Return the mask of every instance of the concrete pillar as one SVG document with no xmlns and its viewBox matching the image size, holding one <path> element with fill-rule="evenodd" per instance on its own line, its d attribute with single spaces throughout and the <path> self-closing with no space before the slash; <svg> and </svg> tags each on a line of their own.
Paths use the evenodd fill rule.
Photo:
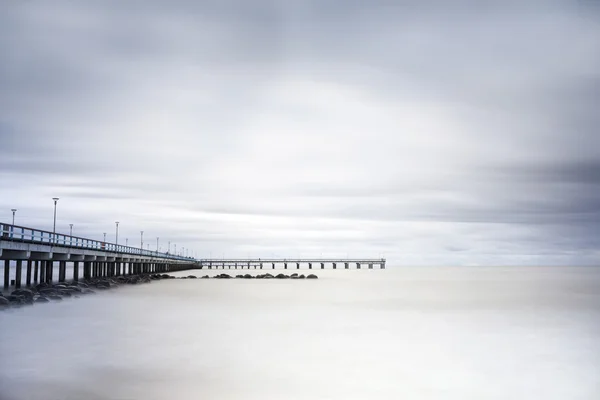
<svg viewBox="0 0 600 400">
<path fill-rule="evenodd" d="M 73 266 L 73 281 L 77 282 L 79 279 L 79 261 L 74 261 Z"/>
<path fill-rule="evenodd" d="M 54 261 L 50 260 L 48 263 L 47 281 L 48 283 L 52 283 L 53 281 L 53 271 Z"/>
<path fill-rule="evenodd" d="M 360 263 L 356 263 L 357 269 L 360 269 Z"/>
<path fill-rule="evenodd" d="M 16 269 L 15 284 L 17 289 L 20 288 L 21 288 L 21 284 L 22 266 L 22 260 L 17 260 L 16 263 Z"/>
<path fill-rule="evenodd" d="M 4 260 L 4 287 L 5 289 L 9 288 L 9 282 L 10 264 L 10 260 Z"/>
<path fill-rule="evenodd" d="M 272 269 L 275 269 L 275 263 L 272 263 Z"/>
<path fill-rule="evenodd" d="M 312 269 L 312 263 L 308 263 L 309 269 Z"/>
<path fill-rule="evenodd" d="M 373 269 L 373 264 L 371 263 L 369 263 L 368 267 L 369 269 Z"/>
<path fill-rule="evenodd" d="M 284 263 L 284 269 L 287 269 L 287 263 Z"/>
<path fill-rule="evenodd" d="M 36 284 L 38 283 L 39 265 L 39 261 L 37 260 L 35 261 L 34 262 L 34 275 L 33 280 L 34 278 L 34 284 Z"/>
<path fill-rule="evenodd" d="M 65 282 L 66 280 L 66 261 L 59 261 L 59 282 Z"/>
<path fill-rule="evenodd" d="M 297 269 L 300 269 L 300 263 L 296 263 L 297 267 Z"/>
<path fill-rule="evenodd" d="M 324 269 L 324 263 L 321 263 L 321 269 Z"/>
<path fill-rule="evenodd" d="M 32 265 L 32 260 L 27 260 L 26 280 L 26 284 L 27 286 L 31 286 Z"/>
<path fill-rule="evenodd" d="M 385 269 L 385 263 L 381 263 L 380 265 L 380 269 Z"/>
<path fill-rule="evenodd" d="M 333 267 L 333 269 L 336 269 L 336 263 L 332 263 Z"/>
<path fill-rule="evenodd" d="M 47 262 L 49 261 L 44 260 L 40 262 L 40 273 L 39 282 L 42 283 L 46 282 Z"/>
</svg>

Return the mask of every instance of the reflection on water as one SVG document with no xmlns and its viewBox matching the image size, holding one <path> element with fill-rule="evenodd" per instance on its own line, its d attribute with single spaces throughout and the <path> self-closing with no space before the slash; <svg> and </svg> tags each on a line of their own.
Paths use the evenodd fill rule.
<svg viewBox="0 0 600 400">
<path fill-rule="evenodd" d="M 0 400 L 41 399 L 339 399 L 599 399 L 600 390 L 600 268 L 455 268 L 390 268 L 386 270 L 316 270 L 321 279 L 315 281 L 189 280 L 161 281 L 53 304 L 42 304 L 0 313 Z"/>
</svg>

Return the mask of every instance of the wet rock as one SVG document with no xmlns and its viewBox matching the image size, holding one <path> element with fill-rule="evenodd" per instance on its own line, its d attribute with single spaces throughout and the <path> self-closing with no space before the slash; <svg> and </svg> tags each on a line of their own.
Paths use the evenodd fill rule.
<svg viewBox="0 0 600 400">
<path fill-rule="evenodd" d="M 2 296 L 0 296 L 0 307 L 4 306 L 8 306 L 10 302 L 9 301 L 6 297 Z"/>
<path fill-rule="evenodd" d="M 318 277 L 317 276 L 313 274 L 309 274 L 306 278 L 307 279 L 318 279 Z"/>
<path fill-rule="evenodd" d="M 205 275 L 200 278 L 202 279 L 207 279 L 211 278 L 207 275 Z"/>
<path fill-rule="evenodd" d="M 56 301 L 62 301 L 62 297 L 55 295 L 51 295 L 47 297 L 48 299 Z"/>
<path fill-rule="evenodd" d="M 254 276 L 253 276 L 249 274 L 246 274 L 242 277 L 245 279 L 254 279 Z"/>
<path fill-rule="evenodd" d="M 14 291 L 13 290 L 12 295 L 17 296 L 19 296 L 30 299 L 33 299 L 34 295 L 34 294 L 31 290 L 27 289 L 18 289 Z"/>
<path fill-rule="evenodd" d="M 39 297 L 33 302 L 38 303 L 48 303 L 50 300 L 48 298 L 41 296 Z"/>
<path fill-rule="evenodd" d="M 236 275 L 235 278 L 239 279 L 243 279 L 244 277 L 244 275 L 238 274 L 240 275 Z"/>
<path fill-rule="evenodd" d="M 232 277 L 230 275 L 226 274 L 220 274 L 215 276 L 216 279 L 231 279 Z"/>
<path fill-rule="evenodd" d="M 277 279 L 289 279 L 289 276 L 281 273 L 277 275 L 274 277 Z"/>
<path fill-rule="evenodd" d="M 302 275 L 299 275 L 298 279 L 305 279 L 306 278 L 304 274 L 300 274 Z"/>
<path fill-rule="evenodd" d="M 190 275 L 186 278 L 191 279 L 196 279 L 198 278 L 194 275 Z"/>
<path fill-rule="evenodd" d="M 94 290 L 90 289 L 84 289 L 82 292 L 82 294 L 96 294 L 96 292 Z"/>
</svg>

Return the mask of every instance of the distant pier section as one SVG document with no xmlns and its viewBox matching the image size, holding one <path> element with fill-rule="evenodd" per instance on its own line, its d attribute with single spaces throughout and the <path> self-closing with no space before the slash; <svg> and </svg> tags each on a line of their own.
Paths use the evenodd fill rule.
<svg viewBox="0 0 600 400">
<path fill-rule="evenodd" d="M 197 264 L 196 268 L 205 269 L 274 269 L 278 268 L 289 269 L 299 269 L 303 268 L 310 269 L 362 269 L 372 269 L 376 268 L 381 269 L 385 269 L 386 260 L 384 258 L 374 259 L 363 258 L 357 259 L 314 259 L 310 258 L 270 259 L 272 258 L 264 259 L 259 258 L 257 259 L 202 259 L 196 260 Z"/>
</svg>

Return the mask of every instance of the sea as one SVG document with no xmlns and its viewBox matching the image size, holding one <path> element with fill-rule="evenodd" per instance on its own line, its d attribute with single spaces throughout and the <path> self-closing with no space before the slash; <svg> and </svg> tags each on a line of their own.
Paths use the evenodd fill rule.
<svg viewBox="0 0 600 400">
<path fill-rule="evenodd" d="M 175 279 L 119 288 L 87 297 L 0 311 L 0 400 L 209 399 L 230 400 L 305 399 L 483 400 L 487 399 L 600 400 L 600 267 L 389 267 L 384 270 L 274 270 L 278 273 L 316 273 L 319 280 L 227 280 Z M 197 270 L 174 274 L 180 276 L 225 273 L 237 274 L 243 271 Z M 252 274 L 273 271 L 245 271 Z"/>
</svg>

